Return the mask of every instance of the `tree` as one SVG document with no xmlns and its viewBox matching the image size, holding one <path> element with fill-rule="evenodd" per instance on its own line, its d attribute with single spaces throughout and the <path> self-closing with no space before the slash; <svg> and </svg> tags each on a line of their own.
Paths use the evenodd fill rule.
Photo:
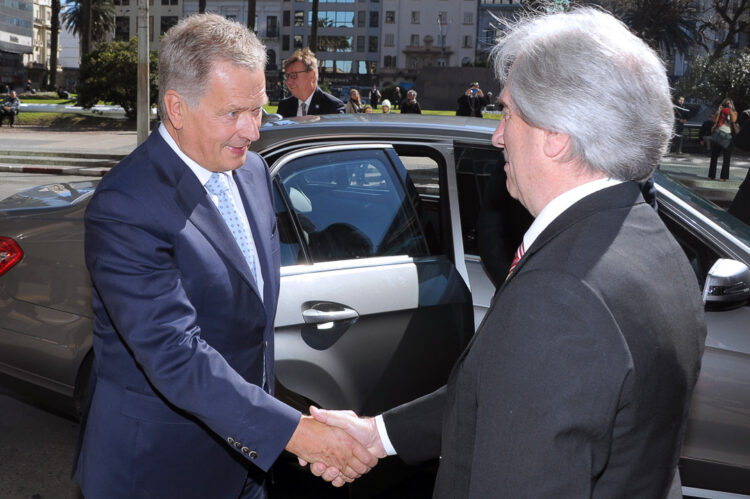
<svg viewBox="0 0 750 499">
<path fill-rule="evenodd" d="M 312 0 L 311 29 L 309 41 L 308 45 L 313 52 L 318 52 L 318 36 L 317 32 L 318 26 L 319 0 Z"/>
<path fill-rule="evenodd" d="M 707 10 L 701 23 L 700 30 L 703 36 L 698 42 L 709 54 L 712 61 L 721 58 L 729 47 L 730 48 L 739 34 L 750 32 L 750 0 L 711 0 L 711 7 Z"/>
<path fill-rule="evenodd" d="M 115 26 L 114 10 L 114 6 L 111 0 L 90 0 L 91 8 L 91 32 L 92 42 L 101 41 L 105 40 L 107 34 L 112 32 Z M 73 0 L 67 7 L 62 15 L 63 23 L 72 33 L 80 36 L 82 33 L 83 22 L 82 15 L 81 0 Z"/>
<path fill-rule="evenodd" d="M 60 11 L 61 9 L 60 0 L 51 0 L 51 27 L 50 50 L 50 61 L 47 86 L 49 88 L 55 88 L 57 80 L 56 81 L 57 71 L 60 22 Z"/>
<path fill-rule="evenodd" d="M 677 82 L 677 91 L 681 95 L 696 97 L 709 103 L 716 104 L 725 97 L 732 98 L 738 110 L 747 109 L 750 105 L 750 50 L 746 48 L 738 52 L 735 57 L 715 60 L 710 57 L 698 57 L 691 63 L 689 71 Z"/>
<path fill-rule="evenodd" d="M 698 0 L 599 0 L 590 2 L 601 6 L 608 10 L 616 17 L 621 20 L 635 33 L 663 56 L 669 56 L 677 52 L 685 54 L 701 38 L 700 25 L 700 17 L 702 12 Z"/>
<path fill-rule="evenodd" d="M 82 58 L 78 88 L 78 104 L 84 107 L 91 107 L 99 101 L 111 102 L 123 107 L 127 117 L 132 119 L 136 118 L 137 90 L 138 44 L 136 36 L 127 42 L 118 41 L 98 44 L 96 48 Z M 152 51 L 149 58 L 150 74 L 150 105 L 156 104 L 158 96 L 158 55 Z"/>
</svg>

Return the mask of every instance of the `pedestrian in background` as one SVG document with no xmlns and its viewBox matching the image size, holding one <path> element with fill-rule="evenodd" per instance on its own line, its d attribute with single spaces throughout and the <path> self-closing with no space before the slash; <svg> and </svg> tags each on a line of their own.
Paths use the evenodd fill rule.
<svg viewBox="0 0 750 499">
<path fill-rule="evenodd" d="M 674 109 L 675 119 L 675 134 L 673 140 L 672 151 L 682 155 L 683 136 L 684 126 L 687 121 L 687 118 L 689 110 L 683 107 L 685 99 L 684 96 L 680 96 L 675 103 Z"/>
<path fill-rule="evenodd" d="M 396 107 L 400 107 L 402 96 L 401 90 L 399 86 L 396 86 L 394 90 L 393 96 L 394 100 L 394 110 L 395 108 Z"/>
<path fill-rule="evenodd" d="M 15 90 L 10 90 L 9 94 L 5 97 L 0 105 L 0 125 L 1 127 L 5 117 L 8 117 L 9 125 L 10 127 L 14 127 L 15 117 L 18 115 L 21 101 L 17 96 Z"/>
<path fill-rule="evenodd" d="M 404 102 L 401 107 L 401 114 L 422 114 L 420 106 L 416 99 L 417 97 L 417 92 L 411 88 L 407 93 L 406 98 Z"/>
<path fill-rule="evenodd" d="M 349 92 L 349 99 L 345 107 L 345 113 L 350 114 L 357 114 L 362 112 L 362 104 L 359 91 L 353 87 Z"/>
<path fill-rule="evenodd" d="M 345 105 L 341 100 L 322 90 L 318 86 L 318 62 L 314 53 L 308 48 L 295 51 L 293 55 L 284 62 L 284 76 L 287 87 L 292 95 L 280 101 L 277 112 L 284 117 L 289 117 L 311 115 L 340 114 L 345 112 Z"/>
<path fill-rule="evenodd" d="M 704 146 L 706 154 L 709 156 L 711 155 L 711 137 L 712 129 L 716 119 L 716 115 L 715 113 L 702 123 L 700 131 L 700 144 Z"/>
<path fill-rule="evenodd" d="M 369 104 L 365 104 L 367 105 L 364 105 L 362 109 L 363 109 L 362 112 L 368 114 L 372 114 L 373 112 L 373 108 Z"/>
<path fill-rule="evenodd" d="M 377 84 L 373 84 L 369 96 L 370 105 L 376 110 L 381 99 L 381 94 L 376 85 Z"/>
<path fill-rule="evenodd" d="M 463 116 L 482 117 L 482 108 L 488 104 L 487 98 L 479 86 L 479 82 L 472 82 L 469 87 L 457 100 L 458 106 L 456 113 L 456 116 Z"/>
<path fill-rule="evenodd" d="M 382 112 L 384 114 L 389 114 L 391 111 L 391 104 L 390 100 L 386 99 L 384 99 L 381 106 Z"/>
<path fill-rule="evenodd" d="M 732 99 L 727 97 L 722 102 L 716 114 L 716 120 L 712 129 L 711 142 L 711 154 L 710 165 L 708 175 L 708 179 L 715 179 L 718 159 L 719 154 L 723 154 L 722 167 L 719 180 L 724 182 L 729 178 L 733 136 L 736 132 L 735 128 L 737 120 L 737 114 Z"/>
</svg>

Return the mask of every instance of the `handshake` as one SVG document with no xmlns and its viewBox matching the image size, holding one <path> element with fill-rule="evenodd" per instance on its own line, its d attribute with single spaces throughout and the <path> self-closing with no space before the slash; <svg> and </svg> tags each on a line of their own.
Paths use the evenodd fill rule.
<svg viewBox="0 0 750 499">
<path fill-rule="evenodd" d="M 360 418 L 352 411 L 327 411 L 310 406 L 311 416 L 303 416 L 285 449 L 296 455 L 301 465 L 306 466 L 309 462 L 311 472 L 338 487 L 351 482 L 370 471 L 377 463 L 379 458 L 386 457 L 386 452 L 380 438 L 374 418 Z"/>
</svg>

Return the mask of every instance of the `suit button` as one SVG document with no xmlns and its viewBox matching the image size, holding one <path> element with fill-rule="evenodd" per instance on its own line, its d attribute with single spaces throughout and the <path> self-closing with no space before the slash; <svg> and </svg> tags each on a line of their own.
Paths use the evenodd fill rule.
<svg viewBox="0 0 750 499">
<path fill-rule="evenodd" d="M 232 437 L 229 437 L 228 436 L 227 441 L 230 445 L 234 445 L 235 441 Z"/>
<path fill-rule="evenodd" d="M 239 442 L 235 441 L 234 443 L 234 447 L 238 449 L 240 449 L 242 446 L 241 442 Z"/>
<path fill-rule="evenodd" d="M 241 452 L 245 454 L 249 454 L 250 450 L 248 447 L 244 446 L 243 446 L 241 450 Z"/>
<path fill-rule="evenodd" d="M 258 453 L 254 450 L 251 450 L 248 455 L 252 459 L 256 459 L 258 457 Z"/>
</svg>

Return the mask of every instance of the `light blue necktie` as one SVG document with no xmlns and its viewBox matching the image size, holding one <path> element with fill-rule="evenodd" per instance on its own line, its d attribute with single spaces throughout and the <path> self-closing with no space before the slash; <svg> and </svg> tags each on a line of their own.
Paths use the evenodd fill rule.
<svg viewBox="0 0 750 499">
<path fill-rule="evenodd" d="M 261 272 L 258 266 L 258 257 L 255 245 L 249 230 L 240 215 L 231 192 L 228 180 L 224 174 L 216 172 L 211 175 L 209 180 L 205 185 L 206 189 L 213 195 L 217 196 L 218 200 L 218 208 L 220 213 L 235 239 L 243 254 L 254 278 L 262 300 L 263 292 L 263 280 Z"/>
</svg>

